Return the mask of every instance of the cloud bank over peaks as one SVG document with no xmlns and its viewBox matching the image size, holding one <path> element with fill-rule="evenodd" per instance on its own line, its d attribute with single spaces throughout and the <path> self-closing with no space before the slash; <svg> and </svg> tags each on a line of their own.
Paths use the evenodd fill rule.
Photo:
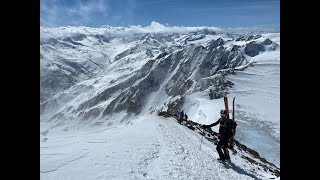
<svg viewBox="0 0 320 180">
<path fill-rule="evenodd" d="M 241 28 L 226 28 L 203 26 L 194 27 L 176 26 L 170 26 L 167 24 L 164 25 L 153 20 L 150 25 L 144 27 L 140 25 L 134 25 L 127 27 L 115 27 L 106 25 L 96 28 L 97 27 L 77 26 L 69 26 L 57 27 L 49 28 L 40 26 L 40 39 L 56 38 L 65 36 L 70 37 L 75 36 L 80 34 L 91 35 L 100 35 L 123 36 L 129 36 L 134 34 L 153 33 L 189 33 L 189 32 L 205 30 L 214 31 L 218 33 L 228 32 L 235 33 L 241 33 L 239 34 L 247 33 L 260 32 L 258 33 L 265 32 L 272 32 L 272 30 L 264 27 Z"/>
<path fill-rule="evenodd" d="M 93 34 L 106 35 L 123 36 L 142 33 L 188 33 L 194 31 L 203 30 L 205 29 L 215 31 L 222 31 L 222 29 L 217 27 L 210 27 L 204 26 L 196 27 L 174 26 L 164 25 L 158 22 L 152 21 L 150 25 L 144 27 L 140 25 L 134 25 L 127 27 L 116 27 L 105 25 L 98 28 L 82 26 L 71 26 L 57 27 L 49 28 L 40 26 L 40 35 L 41 39 L 54 38 L 65 36 L 69 36 L 67 37 L 73 36 L 79 34 L 84 34 L 88 35 Z"/>
</svg>

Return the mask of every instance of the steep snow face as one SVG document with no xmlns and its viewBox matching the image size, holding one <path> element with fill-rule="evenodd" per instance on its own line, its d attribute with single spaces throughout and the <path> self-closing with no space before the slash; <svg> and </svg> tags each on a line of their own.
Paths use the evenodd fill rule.
<svg viewBox="0 0 320 180">
<path fill-rule="evenodd" d="M 111 58 L 106 53 L 101 50 L 105 48 L 107 41 L 98 36 L 88 37 L 83 35 L 72 37 L 60 37 L 56 39 L 52 38 L 40 41 L 40 93 L 41 95 L 40 102 L 44 101 L 58 93 L 63 91 L 80 82 L 94 77 L 102 71 L 110 62 Z"/>
<path fill-rule="evenodd" d="M 252 58 L 251 61 L 255 62 L 254 66 L 250 67 L 243 71 L 237 72 L 237 75 L 230 75 L 227 79 L 235 83 L 234 87 L 230 91 L 230 96 L 234 96 L 237 97 L 236 111 L 235 112 L 236 119 L 240 120 L 241 126 L 238 137 L 243 143 L 248 144 L 254 149 L 260 152 L 266 159 L 271 161 L 280 166 L 280 51 L 273 51 L 270 53 L 262 53 Z"/>
</svg>

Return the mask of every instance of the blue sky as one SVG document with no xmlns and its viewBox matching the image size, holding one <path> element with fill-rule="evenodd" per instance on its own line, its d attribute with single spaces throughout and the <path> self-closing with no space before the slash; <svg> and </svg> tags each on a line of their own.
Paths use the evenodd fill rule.
<svg viewBox="0 0 320 180">
<path fill-rule="evenodd" d="M 175 26 L 212 26 L 224 28 L 251 27 L 270 27 L 276 29 L 280 29 L 280 0 L 191 0 L 103 0 L 40 0 L 40 25 L 46 27 L 71 26 L 82 26 L 99 27 L 103 25 L 118 26 L 124 26 L 137 25 L 146 26 L 150 25 L 153 20 L 164 25 Z"/>
</svg>

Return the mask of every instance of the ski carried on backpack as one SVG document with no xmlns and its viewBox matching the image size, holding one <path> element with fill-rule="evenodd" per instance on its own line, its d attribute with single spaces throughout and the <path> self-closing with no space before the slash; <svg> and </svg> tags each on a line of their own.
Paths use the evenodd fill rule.
<svg viewBox="0 0 320 180">
<path fill-rule="evenodd" d="M 227 113 L 227 118 L 229 118 L 229 112 L 228 103 L 228 99 L 225 95 L 224 97 L 224 101 L 225 109 Z"/>
<path fill-rule="evenodd" d="M 234 132 L 235 134 L 235 129 L 237 125 L 235 121 L 235 96 L 233 99 L 233 105 L 232 116 L 232 120 L 234 124 L 233 127 L 234 125 Z M 233 152 L 233 154 L 236 154 L 238 152 L 233 148 L 234 142 L 234 138 L 232 138 L 231 144 L 232 142 L 231 148 Z"/>
</svg>

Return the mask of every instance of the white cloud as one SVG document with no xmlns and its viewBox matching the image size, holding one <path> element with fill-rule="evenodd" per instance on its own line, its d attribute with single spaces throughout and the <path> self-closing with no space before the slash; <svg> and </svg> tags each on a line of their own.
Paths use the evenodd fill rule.
<svg viewBox="0 0 320 180">
<path fill-rule="evenodd" d="M 48 27 L 52 27 L 56 26 L 60 24 L 65 24 L 67 23 L 71 25 L 81 25 L 92 20 L 93 16 L 96 14 L 103 16 L 107 15 L 108 6 L 105 0 L 95 0 L 84 2 L 79 2 L 71 6 L 67 6 L 57 1 L 53 0 L 54 1 L 41 1 L 40 6 L 40 19 L 42 25 Z"/>
<path fill-rule="evenodd" d="M 255 32 L 260 33 L 272 32 L 273 30 L 272 28 L 264 27 L 249 27 L 229 28 L 225 28 L 202 26 L 196 27 L 174 26 L 163 25 L 163 24 L 153 21 L 152 21 L 150 25 L 144 27 L 140 25 L 134 25 L 127 27 L 123 27 L 103 26 L 99 28 L 88 27 L 84 26 L 72 26 L 64 27 L 50 28 L 40 27 L 40 35 L 42 39 L 45 38 L 67 36 L 72 36 L 78 34 L 110 34 L 118 36 L 125 36 L 134 34 L 139 33 L 187 33 L 193 31 L 206 29 L 211 30 L 218 32 L 230 32 L 243 34 Z"/>
<path fill-rule="evenodd" d="M 69 11 L 70 13 L 74 13 L 84 18 L 89 18 L 92 14 L 96 13 L 100 13 L 103 15 L 105 15 L 107 12 L 107 5 L 104 0 L 98 0 L 94 1 L 90 1 L 85 3 L 81 3 L 81 2 L 74 7 L 70 8 Z"/>
<path fill-rule="evenodd" d="M 154 21 L 148 26 L 143 27 L 140 25 L 135 25 L 127 27 L 121 27 L 103 26 L 99 28 L 95 28 L 82 26 L 76 26 L 60 27 L 52 28 L 40 27 L 40 32 L 41 38 L 45 38 L 65 36 L 73 36 L 73 35 L 81 33 L 86 34 L 90 33 L 95 34 L 102 34 L 125 35 L 129 35 L 137 33 L 175 33 L 173 32 L 181 33 L 185 33 L 197 30 L 206 29 L 217 31 L 222 31 L 222 29 L 217 27 L 210 27 L 204 26 L 196 27 L 174 26 L 167 26 Z"/>
<path fill-rule="evenodd" d="M 53 2 L 47 1 L 41 1 L 40 6 L 40 13 L 41 11 L 40 18 L 40 22 L 45 26 L 51 27 L 56 25 L 56 24 L 58 20 L 59 12 L 59 8 L 56 3 L 52 3 L 57 1 L 51 1 Z"/>
<path fill-rule="evenodd" d="M 232 32 L 237 33 L 246 34 L 254 32 L 258 33 L 269 32 L 279 32 L 279 30 L 280 26 L 276 24 L 268 24 L 264 25 L 260 25 L 248 27 L 243 27 L 229 28 L 225 28 L 224 31 L 227 32 Z"/>
</svg>

